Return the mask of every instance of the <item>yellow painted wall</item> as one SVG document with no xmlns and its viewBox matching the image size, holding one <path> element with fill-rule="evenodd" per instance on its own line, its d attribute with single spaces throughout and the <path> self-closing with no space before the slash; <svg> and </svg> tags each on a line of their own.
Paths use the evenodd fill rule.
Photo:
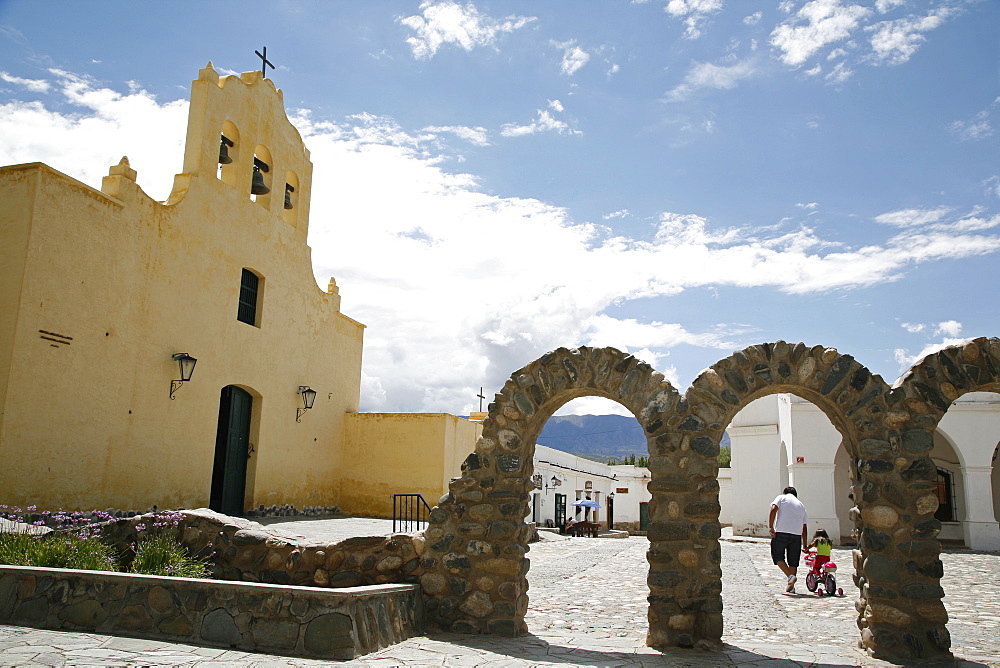
<svg viewBox="0 0 1000 668">
<path fill-rule="evenodd" d="M 347 424 L 343 465 L 342 469 L 341 508 L 345 513 L 373 517 L 392 517 L 392 494 L 421 493 L 430 506 L 434 506 L 442 495 L 447 493 L 449 479 L 459 476 L 462 462 L 474 449 L 482 430 L 481 425 L 449 414 L 379 413 L 360 413 L 347 416 Z"/>
<path fill-rule="evenodd" d="M 300 136 L 285 116 L 280 93 L 257 72 L 221 79 L 209 65 L 194 83 L 184 168 L 166 205 L 153 201 L 135 184 L 135 173 L 124 164 L 113 167 L 100 192 L 40 164 L 0 168 L 0 456 L 0 502 L 78 509 L 206 506 L 209 500 L 221 389 L 228 384 L 241 386 L 255 397 L 251 439 L 257 451 L 249 461 L 246 504 L 335 505 L 338 501 L 346 415 L 358 411 L 363 326 L 339 312 L 340 295 L 316 287 L 306 238 L 312 167 Z M 241 274 L 244 266 L 263 276 L 259 327 L 236 321 Z M 260 146 L 268 154 L 272 193 L 252 203 L 249 192 L 253 154 Z M 226 123 L 238 130 L 238 141 L 223 181 L 216 177 L 219 135 Z M 192 379 L 169 400 L 170 380 L 178 376 L 175 352 L 187 352 L 199 360 Z M 300 384 L 317 390 L 316 406 L 295 423 Z M 292 213 L 282 208 L 286 176 L 297 183 Z"/>
</svg>

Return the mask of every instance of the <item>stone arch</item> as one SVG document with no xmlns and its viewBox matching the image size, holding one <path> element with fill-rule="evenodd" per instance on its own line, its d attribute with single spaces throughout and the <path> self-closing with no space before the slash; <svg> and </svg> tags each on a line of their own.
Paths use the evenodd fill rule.
<svg viewBox="0 0 1000 668">
<path fill-rule="evenodd" d="M 680 452 L 688 450 L 714 457 L 725 429 L 739 411 L 754 400 L 774 393 L 793 393 L 809 401 L 823 412 L 843 437 L 845 447 L 852 461 L 857 462 L 864 448 L 880 450 L 887 437 L 878 416 L 884 412 L 884 397 L 889 388 L 879 376 L 873 374 L 849 355 L 843 355 L 834 349 L 817 346 L 810 348 L 801 343 L 793 344 L 779 341 L 750 347 L 721 360 L 701 374 L 692 384 L 679 404 L 676 427 L 656 440 L 666 445 L 666 450 Z M 715 634 L 717 625 L 721 628 L 721 614 L 717 616 L 704 615 L 704 628 Z M 667 590 L 660 595 L 677 597 L 681 592 Z M 650 550 L 663 549 L 655 541 Z M 858 479 L 857 470 L 852 470 L 852 478 Z M 860 509 L 851 513 L 860 516 Z M 651 604 L 650 619 L 655 605 Z M 721 571 L 718 584 L 721 590 Z"/>
<path fill-rule="evenodd" d="M 529 526 L 523 522 L 528 510 L 535 441 L 549 417 L 566 402 L 584 396 L 600 396 L 619 402 L 634 414 L 649 435 L 664 428 L 670 412 L 680 399 L 677 391 L 646 363 L 613 348 L 574 348 L 553 350 L 512 375 L 490 405 L 476 449 L 462 464 L 462 476 L 451 481 L 448 492 L 430 512 L 421 580 L 428 617 L 436 626 L 458 632 L 476 633 L 485 632 L 511 636 L 528 632 L 524 620 L 528 604 L 527 587 Z M 706 492 L 715 506 L 715 536 L 718 532 L 717 487 Z M 683 574 L 682 581 L 696 585 L 700 576 L 696 569 Z"/>
<path fill-rule="evenodd" d="M 942 601 L 944 592 L 940 585 L 943 567 L 940 557 L 941 547 L 937 537 L 942 525 L 933 517 L 939 503 L 935 494 L 936 468 L 929 455 L 933 447 L 935 430 L 953 401 L 970 391 L 1000 392 L 1000 339 L 981 337 L 945 348 L 922 359 L 903 375 L 887 395 L 887 411 L 884 420 L 889 427 L 893 446 L 908 461 L 904 467 L 897 466 L 905 495 L 895 504 L 911 521 L 906 527 L 911 533 L 876 534 L 880 555 L 898 564 L 898 579 L 877 583 L 868 579 L 868 608 L 888 610 L 891 616 L 872 615 L 867 627 L 876 646 L 889 642 L 888 652 L 895 650 L 896 656 L 922 658 L 949 654 L 950 638 L 945 626 L 948 617 Z M 906 628 L 900 630 L 898 618 L 906 621 Z M 873 481 L 872 486 L 885 484 L 881 481 Z"/>
<path fill-rule="evenodd" d="M 892 388 L 851 357 L 831 348 L 778 341 L 740 350 L 704 371 L 682 396 L 648 365 L 612 348 L 559 348 L 514 373 L 490 405 L 482 436 L 447 493 L 430 513 L 421 577 L 428 617 L 440 627 L 459 632 L 517 635 L 526 632 L 528 527 L 522 519 L 527 515 L 534 443 L 546 420 L 565 402 L 586 395 L 602 396 L 624 404 L 644 427 L 650 456 L 649 597 L 647 645 L 656 646 L 712 646 L 722 637 L 722 617 L 717 454 L 722 433 L 737 412 L 756 398 L 779 392 L 796 394 L 818 406 L 840 433 L 850 460 L 854 506 L 850 512 L 859 548 L 853 552 L 862 647 L 875 657 L 899 661 L 951 658 L 946 612 L 942 603 L 939 522 L 932 517 L 937 504 L 933 489 L 936 470 L 928 455 L 934 429 L 952 401 L 968 391 L 1000 391 L 1000 340 L 984 338 L 946 349 L 919 362 Z"/>
</svg>

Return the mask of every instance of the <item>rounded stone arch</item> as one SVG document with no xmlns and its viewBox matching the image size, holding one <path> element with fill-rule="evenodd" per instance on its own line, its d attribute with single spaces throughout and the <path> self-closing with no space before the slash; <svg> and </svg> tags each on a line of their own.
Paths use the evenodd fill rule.
<svg viewBox="0 0 1000 668">
<path fill-rule="evenodd" d="M 795 394 L 813 403 L 824 413 L 841 435 L 852 464 L 851 478 L 857 483 L 859 476 L 856 463 L 867 453 L 889 451 L 886 430 L 879 417 L 885 412 L 884 398 L 889 388 L 880 376 L 874 375 L 862 364 L 832 348 L 779 341 L 749 347 L 721 360 L 702 373 L 686 391 L 681 405 L 685 410 L 678 420 L 676 429 L 664 436 L 673 450 L 682 451 L 686 449 L 712 456 L 717 453 L 722 436 L 736 414 L 754 400 L 775 393 Z M 852 509 L 852 518 L 860 518 L 863 508 Z"/>
<path fill-rule="evenodd" d="M 679 400 L 679 393 L 648 364 L 613 348 L 556 349 L 512 374 L 491 404 L 474 452 L 462 463 L 462 476 L 451 481 L 448 492 L 430 512 L 420 578 L 428 618 L 435 626 L 456 632 L 496 634 L 510 636 L 526 633 L 525 615 L 528 605 L 528 542 L 532 529 L 523 521 L 528 512 L 535 441 L 547 421 L 566 401 L 585 396 L 600 396 L 623 404 L 644 426 L 653 454 L 652 433 L 661 431 Z M 685 582 L 698 580 L 697 571 L 683 574 Z"/>
</svg>

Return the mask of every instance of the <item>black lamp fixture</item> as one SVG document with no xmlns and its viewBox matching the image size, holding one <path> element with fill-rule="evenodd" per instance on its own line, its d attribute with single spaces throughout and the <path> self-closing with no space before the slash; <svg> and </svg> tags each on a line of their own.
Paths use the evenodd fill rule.
<svg viewBox="0 0 1000 668">
<path fill-rule="evenodd" d="M 558 476 L 553 475 L 552 478 L 546 481 L 546 488 L 545 486 L 546 491 L 549 489 L 554 489 L 562 484 L 562 480 L 557 477 Z"/>
<path fill-rule="evenodd" d="M 171 386 L 169 395 L 171 400 L 175 399 L 174 393 L 186 382 L 190 380 L 197 362 L 197 359 L 185 352 L 183 353 L 176 353 L 172 355 L 172 359 L 178 363 L 179 368 L 180 378 L 176 380 L 171 380 Z"/>
<path fill-rule="evenodd" d="M 299 386 L 297 393 L 302 396 L 303 408 L 297 408 L 296 422 L 300 422 L 302 416 L 307 410 L 312 409 L 317 395 L 316 391 L 307 386 Z"/>
</svg>

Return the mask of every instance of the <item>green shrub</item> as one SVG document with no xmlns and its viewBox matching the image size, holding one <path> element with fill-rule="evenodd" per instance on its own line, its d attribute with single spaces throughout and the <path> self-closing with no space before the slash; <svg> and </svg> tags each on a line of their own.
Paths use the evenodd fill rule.
<svg viewBox="0 0 1000 668">
<path fill-rule="evenodd" d="M 719 466 L 721 468 L 731 468 L 731 446 L 720 446 L 720 452 L 718 456 Z"/>
<path fill-rule="evenodd" d="M 0 533 L 0 563 L 14 565 L 47 568 L 64 568 L 88 570 L 113 571 L 119 568 L 113 548 L 94 538 L 82 538 L 74 534 L 57 532 L 41 536 L 36 536 L 25 533 Z"/>
<path fill-rule="evenodd" d="M 189 556 L 183 546 L 170 536 L 156 533 L 150 535 L 139 536 L 135 549 L 135 555 L 130 572 L 142 574 L 179 577 L 210 578 L 209 566 L 204 562 Z"/>
</svg>

